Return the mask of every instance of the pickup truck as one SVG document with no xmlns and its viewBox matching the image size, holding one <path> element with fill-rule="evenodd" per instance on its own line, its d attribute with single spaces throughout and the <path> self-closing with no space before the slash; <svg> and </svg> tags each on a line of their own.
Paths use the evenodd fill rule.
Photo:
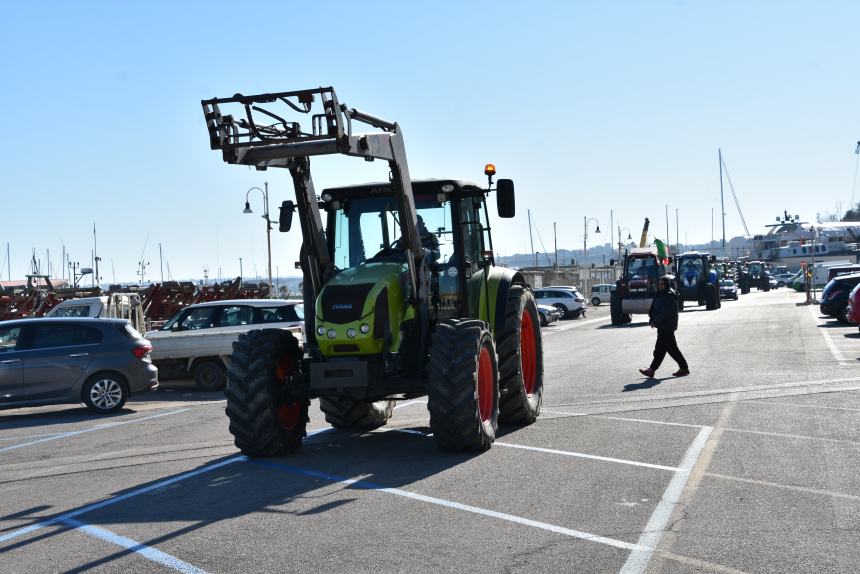
<svg viewBox="0 0 860 574">
<path fill-rule="evenodd" d="M 146 337 L 152 344 L 151 358 L 158 368 L 161 380 L 192 377 L 198 387 L 204 390 L 220 390 L 226 386 L 226 373 L 232 353 L 232 345 L 241 333 L 263 328 L 277 328 L 292 331 L 301 341 L 304 315 L 302 302 L 276 299 L 242 299 L 216 301 L 197 304 L 187 307 L 169 319 L 160 329 L 146 333 Z"/>
</svg>

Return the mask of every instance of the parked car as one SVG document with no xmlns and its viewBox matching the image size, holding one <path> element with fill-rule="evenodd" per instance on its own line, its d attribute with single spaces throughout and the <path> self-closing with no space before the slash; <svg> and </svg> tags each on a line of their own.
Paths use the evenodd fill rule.
<svg viewBox="0 0 860 574">
<path fill-rule="evenodd" d="M 791 281 L 796 277 L 797 273 L 781 273 L 773 276 L 773 279 L 775 279 L 778 287 L 783 287 L 791 284 Z"/>
<path fill-rule="evenodd" d="M 768 278 L 770 289 L 776 289 L 780 286 L 778 280 L 777 281 L 774 277 L 770 277 Z"/>
<path fill-rule="evenodd" d="M 723 279 L 719 281 L 720 293 L 721 299 L 729 299 L 738 300 L 738 290 L 736 285 L 734 281 L 730 279 Z"/>
<path fill-rule="evenodd" d="M 158 370 L 150 360 L 151 344 L 125 320 L 88 318 L 39 318 L 0 322 L 0 407 L 9 408 L 44 404 L 83 403 L 91 410 L 100 413 L 114 412 L 122 408 L 129 396 L 156 389 L 158 385 Z"/>
<path fill-rule="evenodd" d="M 835 277 L 829 281 L 825 287 L 820 300 L 820 310 L 822 314 L 834 317 L 841 322 L 847 322 L 847 310 L 849 295 L 854 288 L 860 283 L 860 273 L 852 273 L 854 274 L 840 275 Z"/>
<path fill-rule="evenodd" d="M 557 308 L 561 313 L 561 318 L 577 318 L 585 313 L 585 299 L 575 287 L 563 286 L 553 286 L 549 287 L 539 288 L 534 290 L 534 296 L 538 304 L 550 305 Z"/>
<path fill-rule="evenodd" d="M 848 297 L 848 306 L 846 312 L 846 320 L 855 324 L 860 324 L 860 282 L 851 291 Z"/>
<path fill-rule="evenodd" d="M 555 307 L 548 305 L 539 304 L 537 305 L 541 326 L 546 326 L 561 319 L 561 312 Z"/>
<path fill-rule="evenodd" d="M 591 305 L 598 306 L 603 303 L 608 303 L 610 300 L 610 292 L 614 285 L 608 284 L 597 284 L 592 286 L 591 293 Z"/>
<path fill-rule="evenodd" d="M 162 379 L 193 377 L 198 387 L 205 390 L 220 390 L 226 385 L 226 373 L 232 353 L 232 345 L 241 333 L 262 328 L 285 329 L 295 331 L 297 336 L 301 336 L 304 319 L 303 306 L 300 302 L 275 299 L 244 299 L 215 301 L 191 305 L 170 318 L 160 329 L 146 334 L 153 346 L 152 360 L 159 369 Z"/>
</svg>

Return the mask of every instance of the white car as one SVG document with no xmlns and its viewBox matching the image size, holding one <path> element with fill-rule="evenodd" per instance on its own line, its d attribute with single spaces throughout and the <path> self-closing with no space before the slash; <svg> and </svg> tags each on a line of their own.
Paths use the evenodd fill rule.
<svg viewBox="0 0 860 574">
<path fill-rule="evenodd" d="M 576 287 L 566 286 L 550 286 L 536 289 L 533 291 L 537 304 L 550 305 L 557 308 L 561 313 L 562 318 L 577 318 L 585 314 L 585 299 Z"/>
<path fill-rule="evenodd" d="M 232 344 L 240 334 L 257 329 L 270 328 L 294 331 L 297 337 L 301 338 L 304 319 L 303 306 L 300 302 L 275 299 L 241 299 L 216 301 L 191 305 L 170 318 L 159 330 L 148 332 L 146 336 L 153 346 L 151 357 L 158 369 L 161 379 L 182 378 L 192 375 L 198 387 L 207 390 L 218 390 L 226 385 L 226 373 L 232 353 Z"/>
<path fill-rule="evenodd" d="M 610 284 L 597 284 L 592 286 L 591 295 L 591 302 L 593 306 L 598 306 L 601 304 L 610 302 L 610 293 L 614 285 Z"/>
</svg>

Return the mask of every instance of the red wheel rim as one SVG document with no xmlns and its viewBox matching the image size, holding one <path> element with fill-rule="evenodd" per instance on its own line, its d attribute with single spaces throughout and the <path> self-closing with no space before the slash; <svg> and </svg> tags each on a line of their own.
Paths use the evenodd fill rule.
<svg viewBox="0 0 860 574">
<path fill-rule="evenodd" d="M 293 430 L 300 421 L 302 408 L 301 403 L 298 401 L 292 403 L 288 403 L 278 406 L 276 414 L 279 424 L 284 428 L 288 430 Z M 284 355 L 278 362 L 275 373 L 278 381 L 282 383 L 286 382 L 288 377 L 292 375 L 296 369 L 296 363 L 294 359 L 291 355 Z"/>
<path fill-rule="evenodd" d="M 478 372 L 478 380 L 477 382 L 479 414 L 482 422 L 486 422 L 490 420 L 494 405 L 494 375 L 492 362 L 490 353 L 486 346 L 482 345 L 479 357 Z"/>
<path fill-rule="evenodd" d="M 527 395 L 533 395 L 537 377 L 537 352 L 536 337 L 533 320 L 528 312 L 525 309 L 522 314 L 521 322 L 520 341 L 521 368 L 525 390 Z"/>
</svg>

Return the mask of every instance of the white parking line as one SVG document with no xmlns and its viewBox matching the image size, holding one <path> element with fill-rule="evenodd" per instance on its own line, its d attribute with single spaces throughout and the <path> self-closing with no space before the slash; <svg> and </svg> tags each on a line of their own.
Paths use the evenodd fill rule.
<svg viewBox="0 0 860 574">
<path fill-rule="evenodd" d="M 136 423 L 180 413 L 190 410 L 186 408 L 132 420 L 113 423 L 109 423 L 90 428 L 77 431 L 66 432 L 37 440 L 22 443 L 2 448 L 0 448 L 0 452 L 4 452 L 24 447 L 77 435 L 88 433 L 124 425 Z"/>
<path fill-rule="evenodd" d="M 191 574 L 206 574 L 205 571 L 164 552 L 102 528 L 86 524 L 73 519 L 65 519 L 60 522 L 86 534 L 129 550 L 147 559 L 182 573 Z"/>
<path fill-rule="evenodd" d="M 16 436 L 4 437 L 0 437 L 0 441 L 4 441 L 21 440 L 37 438 L 53 436 L 56 436 L 61 434 L 65 434 L 65 431 L 59 431 L 61 432 L 39 434 L 33 435 Z"/>
<path fill-rule="evenodd" d="M 603 317 L 584 320 L 580 319 L 563 327 L 556 327 L 550 326 L 542 331 L 542 335 L 546 335 L 563 332 L 574 328 L 596 323 L 607 321 L 610 317 L 607 316 Z"/>
<path fill-rule="evenodd" d="M 184 480 L 192 477 L 200 475 L 236 462 L 248 460 L 244 455 L 238 455 L 215 464 L 182 474 L 132 491 L 125 494 L 103 500 L 43 521 L 0 535 L 0 542 L 11 540 L 43 528 L 50 525 L 70 519 L 89 512 L 103 508 Z"/>
<path fill-rule="evenodd" d="M 704 427 L 700 431 L 688 449 L 682 461 L 681 466 L 686 472 L 679 472 L 675 474 L 653 513 L 637 543 L 642 548 L 634 550 L 630 555 L 621 570 L 620 574 L 640 574 L 644 572 L 653 553 L 658 544 L 679 499 L 687 483 L 690 473 L 712 432 L 713 427 Z"/>
<path fill-rule="evenodd" d="M 828 327 L 821 328 L 820 326 L 827 324 L 820 321 L 814 306 L 810 306 L 809 308 L 817 325 L 819 325 L 819 330 L 821 333 L 831 353 L 838 363 L 843 366 L 848 366 L 852 365 L 842 354 L 833 341 L 828 331 Z"/>
<path fill-rule="evenodd" d="M 634 544 L 585 532 L 496 511 L 464 504 L 449 500 L 424 495 L 396 488 L 390 488 L 359 479 L 349 478 L 332 474 L 274 462 L 261 460 L 251 460 L 255 464 L 272 468 L 307 477 L 321 479 L 362 489 L 386 493 L 439 506 L 450 508 L 528 526 L 575 538 L 586 540 L 626 550 L 653 552 L 653 548 L 646 548 L 638 544 Z"/>
<path fill-rule="evenodd" d="M 687 470 L 681 468 L 654 464 L 615 458 L 583 453 L 538 447 L 504 442 L 496 440 L 493 444 L 498 446 L 566 456 L 635 466 L 675 472 L 681 472 Z M 433 435 L 412 429 L 406 429 L 390 428 L 388 429 L 377 429 L 383 432 L 397 432 L 420 435 L 429 439 Z"/>
<path fill-rule="evenodd" d="M 403 403 L 396 406 L 395 406 L 393 410 L 397 410 L 414 404 L 426 404 L 427 402 L 426 400 L 422 400 L 418 399 L 420 400 L 414 400 Z"/>
<path fill-rule="evenodd" d="M 706 425 L 701 425 L 645 419 L 621 417 L 602 415 L 595 415 L 584 413 L 579 413 L 560 411 L 554 411 L 542 409 L 542 413 L 565 415 L 573 417 L 582 417 L 584 416 L 603 419 L 625 421 L 672 426 L 674 426 L 703 429 Z M 553 420 L 551 419 L 543 419 L 546 420 Z"/>
<path fill-rule="evenodd" d="M 765 401 L 753 399 L 740 401 L 746 403 L 764 405 L 769 405 L 798 408 L 819 409 L 855 412 L 860 412 L 860 408 L 841 407 L 837 407 L 826 405 L 820 405 L 806 404 Z"/>
</svg>

